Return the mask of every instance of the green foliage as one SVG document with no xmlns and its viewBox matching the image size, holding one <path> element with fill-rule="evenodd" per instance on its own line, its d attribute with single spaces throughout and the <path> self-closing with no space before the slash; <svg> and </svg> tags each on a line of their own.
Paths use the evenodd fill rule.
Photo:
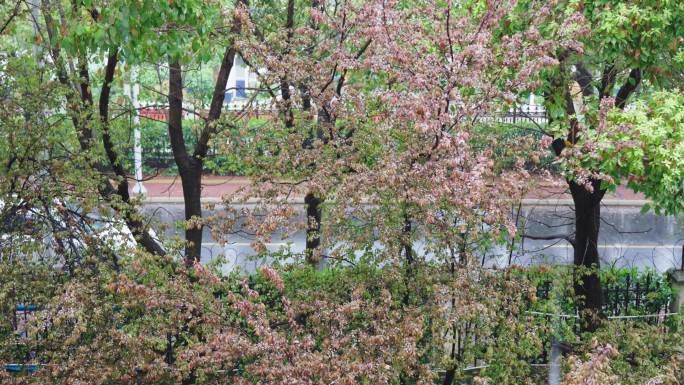
<svg viewBox="0 0 684 385">
<path fill-rule="evenodd" d="M 656 92 L 634 103 L 634 107 L 624 112 L 616 110 L 609 111 L 605 129 L 585 133 L 577 145 L 583 149 L 578 161 L 581 168 L 602 170 L 607 176 L 606 186 L 614 185 L 626 179 L 630 188 L 643 194 L 652 201 L 645 209 L 653 208 L 657 214 L 665 213 L 675 215 L 684 212 L 684 129 L 684 95 L 678 91 L 671 92 Z"/>
<path fill-rule="evenodd" d="M 221 7 L 217 2 L 197 1 L 178 1 L 156 0 L 135 1 L 123 0 L 104 1 L 90 0 L 73 7 L 63 7 L 58 1 L 56 6 L 62 14 L 57 14 L 57 9 L 53 9 L 57 17 L 61 16 L 60 33 L 55 35 L 56 40 L 52 44 L 58 45 L 70 52 L 105 54 L 108 49 L 119 46 L 122 55 L 129 63 L 144 61 L 153 58 L 162 58 L 175 57 L 187 60 L 206 61 L 212 56 L 211 32 L 222 20 Z"/>
<path fill-rule="evenodd" d="M 579 44 L 553 54 L 562 61 L 560 66 L 546 71 L 544 84 L 541 88 L 545 96 L 545 105 L 552 122 L 550 130 L 557 139 L 568 137 L 571 119 L 576 119 L 585 130 L 596 130 L 600 124 L 601 98 L 615 97 L 619 91 L 627 86 L 637 86 L 645 89 L 646 93 L 658 90 L 670 89 L 681 84 L 684 52 L 681 42 L 684 8 L 680 1 L 661 1 L 643 0 L 627 2 L 618 0 L 604 0 L 576 1 L 572 0 L 558 3 L 555 7 L 558 14 L 562 14 L 556 27 L 562 30 L 575 28 Z M 587 162 L 590 172 L 600 175 L 604 171 L 599 164 Z M 583 19 L 572 18 L 568 12 L 575 10 L 580 12 Z M 585 88 L 578 93 L 578 78 L 583 76 L 586 83 L 580 86 Z M 638 70 L 640 75 L 638 80 L 630 76 L 631 70 Z M 573 24 L 569 26 L 561 24 L 573 19 Z M 588 134 L 583 134 L 585 143 L 589 141 Z M 550 33 L 542 29 L 541 34 Z M 634 91 L 625 95 L 631 97 Z M 548 28 L 554 28 L 550 22 Z"/>
<path fill-rule="evenodd" d="M 681 332 L 665 332 L 662 326 L 630 321 L 621 322 L 608 322 L 593 335 L 594 341 L 598 341 L 602 344 L 609 344 L 617 349 L 618 355 L 610 361 L 610 371 L 619 378 L 621 384 L 628 385 L 639 385 L 648 384 L 650 380 L 656 378 L 660 379 L 659 383 L 674 384 L 678 383 L 677 378 L 681 379 L 682 373 L 680 368 L 673 373 L 668 373 L 667 367 L 683 355 L 682 346 L 684 340 Z M 589 353 L 592 349 L 592 340 L 590 339 L 577 345 L 574 349 L 575 354 Z"/>
<path fill-rule="evenodd" d="M 143 174 L 152 175 L 159 173 L 163 175 L 177 175 L 178 171 L 172 154 L 168 137 L 167 127 L 165 123 L 142 118 L 140 123 L 143 169 Z M 242 176 L 254 174 L 256 166 L 252 165 L 241 153 L 222 151 L 221 141 L 232 134 L 234 130 L 226 130 L 210 141 L 210 152 L 204 162 L 204 169 L 206 173 L 217 175 L 235 175 Z M 132 126 L 127 122 L 121 122 L 116 129 L 117 142 L 121 144 L 120 151 L 125 154 L 124 163 L 129 172 L 133 173 L 133 145 Z M 197 120 L 186 119 L 183 123 L 185 145 L 189 150 L 196 145 L 200 127 Z M 258 128 L 262 119 L 250 119 L 247 129 L 241 131 L 243 140 L 250 141 L 258 134 Z"/>
<path fill-rule="evenodd" d="M 590 54 L 600 56 L 606 63 L 619 62 L 629 68 L 652 68 L 654 75 L 667 78 L 673 76 L 677 66 L 684 64 L 681 60 L 682 48 L 678 40 L 682 31 L 681 22 L 684 15 L 684 7 L 681 2 L 672 0 L 658 1 L 647 0 L 631 2 L 612 0 L 585 1 L 584 15 L 592 26 L 592 38 L 596 40 L 589 45 Z"/>
<path fill-rule="evenodd" d="M 666 308 L 673 298 L 674 292 L 665 274 L 661 274 L 651 271 L 640 271 L 635 268 L 612 268 L 600 270 L 600 276 L 601 280 L 604 285 L 604 289 L 608 292 L 607 299 L 608 303 L 615 302 L 633 301 L 634 296 L 625 296 L 624 288 L 629 287 L 634 289 L 638 286 L 642 292 L 648 292 L 648 295 L 643 298 L 639 309 L 628 309 L 623 315 L 652 314 L 657 314 L 661 309 Z"/>
</svg>

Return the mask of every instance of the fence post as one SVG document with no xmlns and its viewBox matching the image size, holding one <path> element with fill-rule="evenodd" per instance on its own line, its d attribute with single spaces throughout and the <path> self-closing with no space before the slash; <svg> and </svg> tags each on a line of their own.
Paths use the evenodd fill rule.
<svg viewBox="0 0 684 385">
<path fill-rule="evenodd" d="M 675 293 L 672 300 L 670 304 L 670 311 L 674 313 L 678 313 L 681 307 L 684 303 L 684 270 L 669 270 L 668 275 L 668 279 L 672 288 L 674 289 Z"/>
<path fill-rule="evenodd" d="M 548 385 L 561 385 L 561 366 L 562 352 L 561 345 L 556 337 L 552 337 L 551 346 L 551 350 L 549 358 L 549 366 L 548 381 Z"/>
</svg>

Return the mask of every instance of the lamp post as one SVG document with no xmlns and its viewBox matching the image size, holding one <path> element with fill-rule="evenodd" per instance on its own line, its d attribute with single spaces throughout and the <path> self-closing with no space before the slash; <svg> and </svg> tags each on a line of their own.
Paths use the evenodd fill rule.
<svg viewBox="0 0 684 385">
<path fill-rule="evenodd" d="M 142 152 L 139 113 L 140 104 L 138 102 L 139 86 L 136 81 L 135 70 L 132 69 L 130 81 L 131 83 L 125 86 L 125 92 L 130 97 L 133 109 L 133 121 L 134 129 L 133 133 L 134 141 L 134 160 L 135 178 L 136 182 L 133 188 L 133 193 L 145 195 L 147 191 L 142 182 Z"/>
</svg>

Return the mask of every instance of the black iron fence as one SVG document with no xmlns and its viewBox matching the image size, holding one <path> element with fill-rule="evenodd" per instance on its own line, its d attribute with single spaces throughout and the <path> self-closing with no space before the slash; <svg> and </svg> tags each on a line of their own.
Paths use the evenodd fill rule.
<svg viewBox="0 0 684 385">
<path fill-rule="evenodd" d="M 511 124 L 532 123 L 542 125 L 548 123 L 548 117 L 547 112 L 543 106 L 539 105 L 520 105 L 512 108 L 506 111 L 491 114 L 481 118 L 478 120 L 485 122 L 490 122 Z"/>
<path fill-rule="evenodd" d="M 603 312 L 610 322 L 638 322 L 653 325 L 659 325 L 659 330 L 666 333 L 669 329 L 669 321 L 673 320 L 670 305 L 675 296 L 666 275 L 653 272 L 641 273 L 635 270 L 603 270 L 600 274 L 603 286 Z M 575 305 L 576 301 L 570 296 L 564 295 L 572 290 L 566 287 L 558 287 L 558 293 L 554 293 L 554 283 L 550 280 L 544 280 L 536 287 L 537 303 L 542 304 L 553 301 L 555 306 L 550 307 L 557 309 L 553 312 L 534 311 L 531 302 L 526 314 L 543 327 L 539 330 L 550 329 L 542 336 L 543 348 L 537 356 L 532 357 L 527 361 L 531 366 L 548 366 L 554 332 L 564 329 L 576 335 L 580 333 L 580 318 Z M 484 349 L 489 338 L 478 337 L 470 323 L 454 330 L 454 337 L 461 355 L 466 346 L 477 349 Z M 472 368 L 486 367 L 486 363 L 481 359 L 478 353 L 469 364 Z M 564 285 L 569 284 L 565 280 Z"/>
<path fill-rule="evenodd" d="M 641 274 L 632 270 L 624 270 L 620 271 L 601 272 L 603 303 L 603 314 L 610 319 L 617 319 L 629 317 L 639 318 L 644 322 L 651 324 L 662 323 L 669 311 L 670 304 L 674 294 L 664 275 L 651 272 Z M 543 300 L 547 300 L 554 284 L 550 281 L 545 281 L 537 287 L 537 297 Z M 573 307 L 574 302 L 560 307 L 573 310 L 568 314 L 563 316 L 577 316 L 577 309 Z"/>
<path fill-rule="evenodd" d="M 173 172 L 175 164 L 165 123 L 165 111 L 159 110 L 150 110 L 144 113 L 145 118 L 142 122 L 143 128 L 141 134 L 142 157 L 143 173 L 152 174 L 166 170 Z M 528 125 L 544 125 L 548 122 L 547 113 L 542 105 L 521 105 L 507 110 L 494 113 L 479 118 L 480 122 Z M 221 157 L 221 152 L 213 143 L 208 152 L 207 157 L 214 160 L 214 168 L 206 171 L 221 175 L 227 170 L 233 173 L 242 174 L 238 167 L 226 163 L 227 161 Z M 193 147 L 197 140 L 197 134 L 186 129 L 184 136 L 186 144 L 189 148 Z M 133 169 L 133 149 L 131 144 L 127 150 L 127 159 L 131 172 Z"/>
</svg>

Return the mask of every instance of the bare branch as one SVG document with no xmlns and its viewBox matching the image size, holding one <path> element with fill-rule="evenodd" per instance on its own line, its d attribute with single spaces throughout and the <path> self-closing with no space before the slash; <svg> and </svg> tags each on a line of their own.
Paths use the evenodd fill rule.
<svg viewBox="0 0 684 385">
<path fill-rule="evenodd" d="M 575 244 L 575 240 L 568 235 L 567 234 L 563 234 L 539 235 L 535 235 L 523 234 L 522 237 L 533 240 L 564 240 L 571 244 L 574 248 Z"/>
</svg>

